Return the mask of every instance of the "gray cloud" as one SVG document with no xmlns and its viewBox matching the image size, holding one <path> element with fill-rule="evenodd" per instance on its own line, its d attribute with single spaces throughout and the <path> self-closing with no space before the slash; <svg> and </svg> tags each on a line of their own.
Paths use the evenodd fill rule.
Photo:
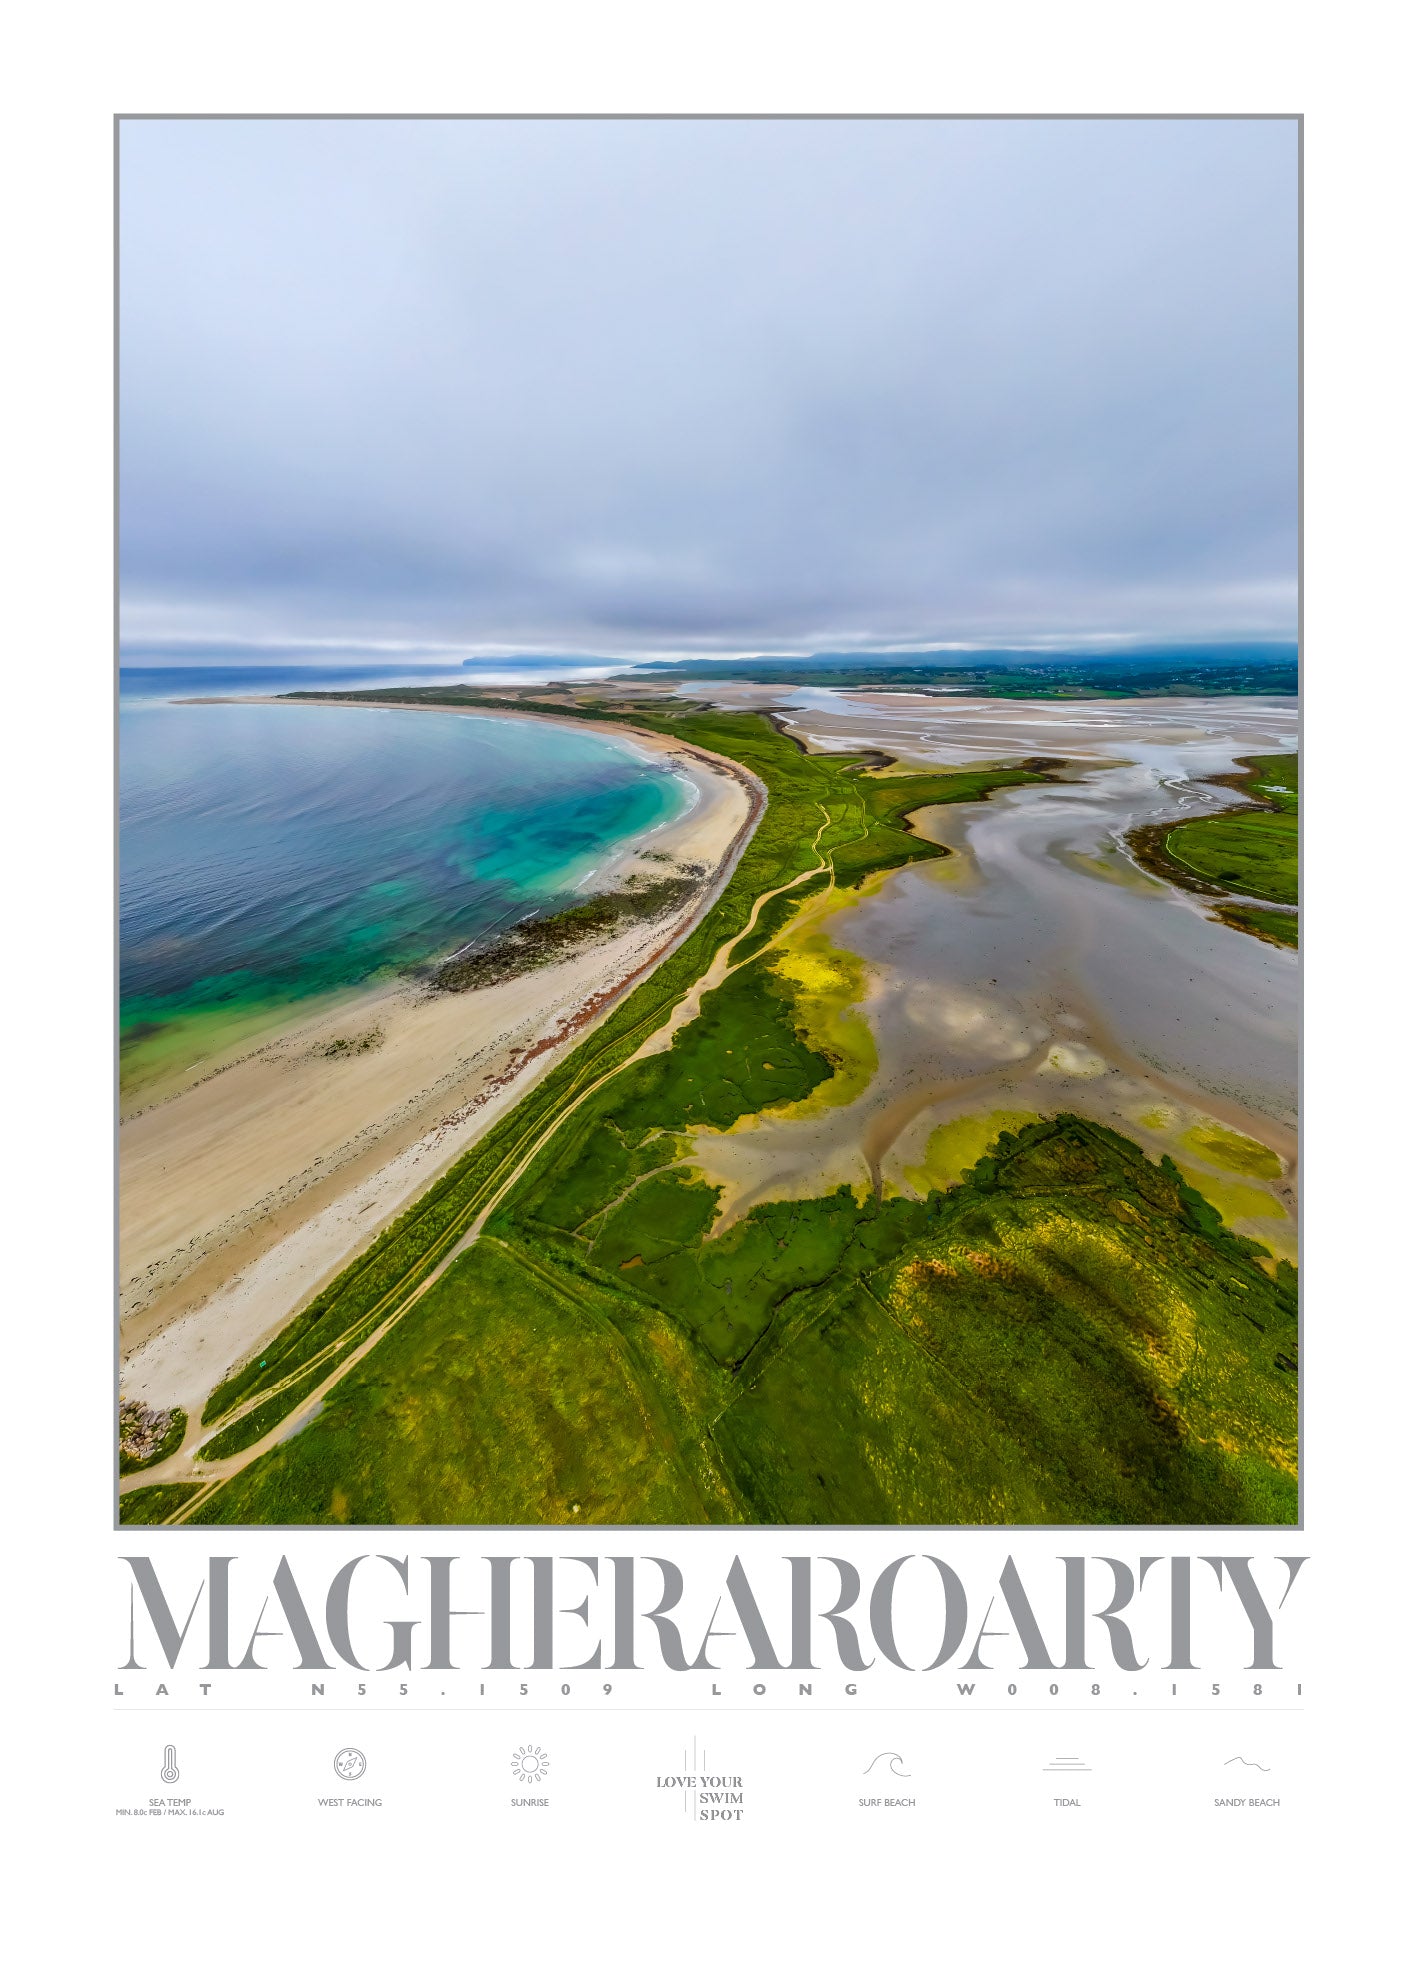
<svg viewBox="0 0 1417 1984">
<path fill-rule="evenodd" d="M 1291 122 L 255 122 L 127 122 L 122 135 L 122 582 L 125 634 L 136 642 L 403 642 L 453 654 L 500 648 L 633 653 L 1081 636 L 1291 635 L 1294 629 L 1296 504 L 1296 130 Z"/>
</svg>

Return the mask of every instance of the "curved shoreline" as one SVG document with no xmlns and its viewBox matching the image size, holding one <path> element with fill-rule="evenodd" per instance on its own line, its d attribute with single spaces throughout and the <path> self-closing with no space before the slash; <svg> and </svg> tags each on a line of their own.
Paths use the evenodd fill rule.
<svg viewBox="0 0 1417 1984">
<path fill-rule="evenodd" d="M 595 725 L 646 758 L 671 759 L 700 792 L 699 804 L 634 838 L 610 866 L 628 870 L 647 846 L 708 870 L 689 901 L 513 980 L 429 999 L 405 988 L 357 997 L 336 1013 L 324 1012 L 125 1123 L 120 1218 L 125 1229 L 122 1390 L 154 1403 L 198 1404 L 229 1367 L 259 1349 L 330 1276 L 352 1259 L 691 933 L 722 892 L 762 813 L 767 795 L 751 773 L 716 754 L 622 724 Z M 384 1032 L 377 1052 L 346 1060 L 326 1060 L 313 1036 L 348 1024 L 357 1008 L 359 1025 Z M 300 698 L 211 698 L 206 701 L 305 702 Z M 173 1204 L 174 1177 L 188 1196 L 185 1212 Z"/>
<path fill-rule="evenodd" d="M 1238 803 L 1222 807 L 1213 812 L 1145 823 L 1130 830 L 1124 837 L 1125 848 L 1141 869 L 1184 893 L 1207 901 L 1211 918 L 1283 950 L 1297 947 L 1299 904 L 1246 892 L 1241 888 L 1218 881 L 1188 864 L 1171 845 L 1171 835 L 1179 830 L 1249 817 L 1258 812 L 1282 816 L 1285 810 L 1255 781 L 1263 775 L 1263 760 L 1257 756 L 1238 758 L 1239 771 L 1209 775 L 1205 783 L 1228 788 L 1241 795 Z M 1275 922 L 1282 918 L 1292 919 L 1294 930 L 1281 936 L 1265 929 L 1254 913 Z"/>
</svg>

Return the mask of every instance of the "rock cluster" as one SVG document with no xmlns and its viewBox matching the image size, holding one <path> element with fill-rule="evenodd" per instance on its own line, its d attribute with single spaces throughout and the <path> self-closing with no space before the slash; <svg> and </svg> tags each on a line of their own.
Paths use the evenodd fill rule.
<svg viewBox="0 0 1417 1984">
<path fill-rule="evenodd" d="M 119 1450 L 121 1459 L 129 1461 L 146 1461 L 152 1456 L 169 1431 L 175 1415 L 175 1408 L 159 1409 L 135 1400 L 120 1399 L 119 1414 Z"/>
</svg>

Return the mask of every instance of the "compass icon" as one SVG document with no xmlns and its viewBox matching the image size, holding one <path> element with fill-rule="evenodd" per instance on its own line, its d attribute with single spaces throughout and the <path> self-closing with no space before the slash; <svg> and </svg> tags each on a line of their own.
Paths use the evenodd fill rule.
<svg viewBox="0 0 1417 1984">
<path fill-rule="evenodd" d="M 367 1766 L 367 1761 L 363 1752 L 353 1746 L 339 1749 L 333 1760 L 333 1767 L 337 1776 L 345 1781 L 354 1781 L 363 1775 Z"/>
</svg>

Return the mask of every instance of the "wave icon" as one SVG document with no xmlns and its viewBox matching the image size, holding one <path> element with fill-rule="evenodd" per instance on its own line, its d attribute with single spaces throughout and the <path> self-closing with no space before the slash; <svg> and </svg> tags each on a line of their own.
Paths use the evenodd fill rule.
<svg viewBox="0 0 1417 1984">
<path fill-rule="evenodd" d="M 868 1775 L 881 1761 L 886 1761 L 892 1775 L 903 1778 L 909 1778 L 911 1774 L 903 1768 L 903 1759 L 900 1753 L 884 1752 L 876 1756 L 863 1774 Z"/>
</svg>

